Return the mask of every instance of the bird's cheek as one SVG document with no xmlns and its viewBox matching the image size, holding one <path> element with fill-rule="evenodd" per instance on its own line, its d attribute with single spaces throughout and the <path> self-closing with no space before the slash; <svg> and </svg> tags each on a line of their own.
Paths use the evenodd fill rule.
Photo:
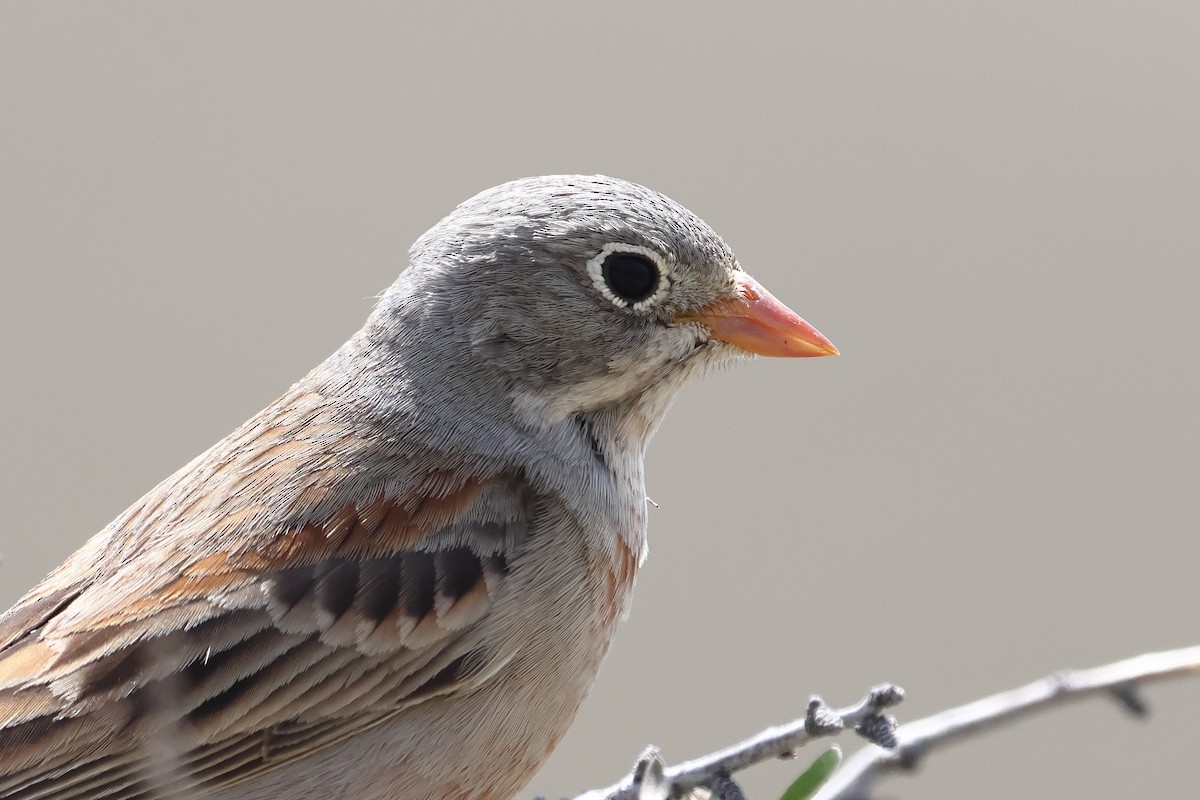
<svg viewBox="0 0 1200 800">
<path fill-rule="evenodd" d="M 707 328 L 712 339 L 730 344 L 755 355 L 782 357 L 810 357 L 838 355 L 838 350 L 831 342 L 797 314 L 777 299 L 746 273 L 738 273 L 735 293 L 695 311 L 682 314 L 674 319 L 679 323 L 695 322 Z"/>
</svg>

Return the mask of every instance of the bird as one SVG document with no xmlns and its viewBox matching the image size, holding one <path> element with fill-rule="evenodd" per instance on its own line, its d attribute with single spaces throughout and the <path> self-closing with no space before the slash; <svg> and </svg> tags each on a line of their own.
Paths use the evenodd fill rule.
<svg viewBox="0 0 1200 800">
<path fill-rule="evenodd" d="M 0 616 L 0 797 L 9 800 L 507 800 L 521 790 L 568 729 L 624 616 L 647 548 L 643 454 L 680 388 L 717 365 L 748 356 L 810 357 L 839 354 L 831 342 L 748 275 L 720 235 L 684 206 L 636 183 L 603 176 L 564 175 L 517 179 L 465 201 L 415 241 L 398 279 L 380 295 L 362 329 L 273 403 L 136 501 Z"/>
</svg>

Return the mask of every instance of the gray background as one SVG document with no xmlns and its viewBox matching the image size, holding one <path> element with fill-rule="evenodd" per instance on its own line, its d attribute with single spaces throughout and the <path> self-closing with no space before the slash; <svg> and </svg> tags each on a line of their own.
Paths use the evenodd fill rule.
<svg viewBox="0 0 1200 800">
<path fill-rule="evenodd" d="M 680 400 L 650 451 L 651 543 L 634 610 L 572 732 L 526 793 L 560 796 L 617 779 L 648 741 L 679 760 L 797 715 L 812 691 L 843 704 L 884 678 L 908 687 L 908 719 L 1064 668 L 1195 642 L 1200 482 L 1196 316 L 1200 285 L 1200 3 L 835 3 L 734 9 L 713 4 L 410 8 L 397 3 L 0 4 L 0 500 L 0 607 L 8 603 L 152 485 L 263 406 L 352 333 L 404 263 L 407 244 L 463 198 L 506 179 L 545 172 L 606 172 L 666 191 L 722 231 L 749 270 L 832 339 L 845 356 L 808 362 L 761 361 L 713 376 Z M 916 780 L 890 785 L 891 795 L 928 798 L 1095 797 L 1195 797 L 1200 781 L 1200 685 L 1185 682 L 1147 692 L 1157 716 L 1143 725 L 1099 701 L 1056 713 L 936 757 Z M 771 800 L 799 767 L 780 763 L 747 774 L 752 797 Z"/>
</svg>

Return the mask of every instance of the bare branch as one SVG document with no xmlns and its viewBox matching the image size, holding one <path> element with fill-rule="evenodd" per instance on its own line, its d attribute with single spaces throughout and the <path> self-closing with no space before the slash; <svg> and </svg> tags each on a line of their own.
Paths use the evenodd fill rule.
<svg viewBox="0 0 1200 800">
<path fill-rule="evenodd" d="M 1120 702 L 1123 708 L 1139 716 L 1147 711 L 1136 691 L 1143 684 L 1200 672 L 1200 646 L 1142 655 L 1091 669 L 1061 671 L 1019 688 L 1000 693 L 899 727 L 896 731 L 897 746 L 893 749 L 865 748 L 847 761 L 817 794 L 813 800 L 860 800 L 867 797 L 874 784 L 887 774 L 912 768 L 932 750 L 1059 704 L 1105 693 Z"/>
<path fill-rule="evenodd" d="M 1016 689 L 1003 692 L 899 727 L 884 710 L 901 702 L 904 690 L 890 684 L 877 687 L 855 705 L 834 711 L 814 696 L 804 718 L 766 730 L 732 747 L 668 768 L 655 747 L 647 748 L 626 780 L 608 788 L 579 795 L 573 800 L 677 800 L 695 789 L 707 789 L 717 800 L 744 800 L 743 794 L 731 775 L 768 759 L 793 757 L 796 749 L 814 739 L 835 736 L 849 726 L 878 747 L 864 748 L 838 770 L 812 800 L 864 800 L 876 782 L 891 772 L 910 770 L 930 751 L 1056 705 L 1105 693 L 1136 717 L 1148 713 L 1138 689 L 1145 684 L 1200 672 L 1200 646 L 1143 655 L 1086 670 L 1064 670 Z"/>
<path fill-rule="evenodd" d="M 738 744 L 706 756 L 666 769 L 656 748 L 649 748 L 639 760 L 630 776 L 612 787 L 579 795 L 575 800 L 656 800 L 660 798 L 679 798 L 696 788 L 712 788 L 719 797 L 731 798 L 740 796 L 740 791 L 730 778 L 732 774 L 766 760 L 793 756 L 796 749 L 814 739 L 838 735 L 848 726 L 854 726 L 858 733 L 873 742 L 886 745 L 894 735 L 895 721 L 881 712 L 903 701 L 904 692 L 899 687 L 885 684 L 874 688 L 857 704 L 841 709 L 831 709 L 815 696 L 810 702 L 805 717 L 784 725 L 770 728 Z"/>
</svg>

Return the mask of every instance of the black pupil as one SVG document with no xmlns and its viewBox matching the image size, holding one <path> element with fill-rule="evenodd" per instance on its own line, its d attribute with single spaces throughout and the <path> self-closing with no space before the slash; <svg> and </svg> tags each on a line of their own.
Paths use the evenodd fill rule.
<svg viewBox="0 0 1200 800">
<path fill-rule="evenodd" d="M 617 252 L 609 255 L 603 263 L 602 271 L 605 282 L 617 297 L 629 303 L 636 303 L 644 300 L 653 295 L 658 286 L 659 280 L 658 269 L 652 261 L 641 255 Z"/>
</svg>

